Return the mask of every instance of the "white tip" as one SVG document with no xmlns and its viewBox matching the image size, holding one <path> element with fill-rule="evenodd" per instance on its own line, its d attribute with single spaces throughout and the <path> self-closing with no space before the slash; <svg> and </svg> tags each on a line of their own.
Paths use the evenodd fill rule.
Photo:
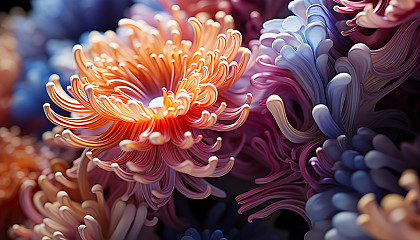
<svg viewBox="0 0 420 240">
<path fill-rule="evenodd" d="M 48 82 L 46 85 L 47 90 L 48 89 L 56 85 L 52 82 Z"/>
<path fill-rule="evenodd" d="M 118 163 L 112 163 L 111 166 L 111 168 L 118 168 L 119 167 Z"/>
<path fill-rule="evenodd" d="M 119 20 L 118 25 L 121 26 L 129 24 L 133 24 L 137 23 L 133 20 L 128 18 L 123 18 Z"/>
<path fill-rule="evenodd" d="M 65 129 L 62 133 L 61 135 L 66 138 L 69 138 L 71 133 L 72 132 L 68 129 Z"/>
<path fill-rule="evenodd" d="M 73 53 L 77 50 L 82 50 L 83 48 L 81 45 L 77 44 L 73 46 Z"/>
</svg>

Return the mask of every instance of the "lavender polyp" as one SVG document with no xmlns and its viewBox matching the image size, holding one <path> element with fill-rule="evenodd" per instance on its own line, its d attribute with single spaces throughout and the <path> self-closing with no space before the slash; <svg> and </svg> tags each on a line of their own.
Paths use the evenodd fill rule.
<svg viewBox="0 0 420 240">
<path fill-rule="evenodd" d="M 353 239 L 357 239 L 364 238 L 366 237 L 366 233 L 357 225 L 356 220 L 358 216 L 358 214 L 354 212 L 345 211 L 341 211 L 343 212 L 338 213 L 333 217 L 332 222 L 333 226 L 337 226 L 336 228 L 340 235 L 344 237 L 344 238 Z"/>
<path fill-rule="evenodd" d="M 393 193 L 404 194 L 404 190 L 398 186 L 398 178 L 402 171 L 408 168 L 420 168 L 419 162 L 407 161 L 410 159 L 404 157 L 405 153 L 405 148 L 411 148 L 414 144 L 403 143 L 399 150 L 391 140 L 384 135 L 378 134 L 367 128 L 360 128 L 350 141 L 342 141 L 347 137 L 341 136 L 336 140 L 330 139 L 324 143 L 325 153 L 335 160 L 333 175 L 323 177 L 327 179 L 333 177 L 334 181 L 325 185 L 325 189 L 311 197 L 306 204 L 306 212 L 308 216 L 313 222 L 317 222 L 327 220 L 331 221 L 331 227 L 329 230 L 325 229 L 313 229 L 306 235 L 311 236 L 317 236 L 317 239 L 371 239 L 367 232 L 363 231 L 358 223 L 359 211 L 356 207 L 363 195 L 368 194 L 376 197 L 379 201 L 385 197 L 388 193 Z M 418 153 L 411 157 L 418 158 Z M 318 163 L 321 159 L 318 161 L 313 160 L 314 163 Z"/>
<path fill-rule="evenodd" d="M 348 192 L 350 193 L 344 192 L 340 192 L 333 195 L 331 200 L 335 208 L 340 209 L 338 210 L 345 211 L 356 212 L 357 210 L 357 203 L 362 195 L 360 193 Z"/>
<path fill-rule="evenodd" d="M 358 139 L 357 129 L 362 126 L 367 126 L 382 130 L 387 129 L 400 128 L 404 131 L 411 131 L 408 119 L 397 111 L 391 110 L 376 111 L 375 107 L 377 102 L 400 84 L 418 67 L 412 60 L 420 60 L 414 41 L 396 35 L 382 50 L 370 50 L 365 44 L 357 44 L 350 48 L 351 41 L 343 37 L 334 24 L 334 17 L 322 3 L 312 2 L 294 1 L 289 5 L 296 15 L 283 19 L 274 19 L 264 23 L 261 38 L 257 63 L 263 71 L 252 76 L 251 83 L 256 88 L 266 92 L 265 98 L 267 107 L 275 119 L 283 135 L 294 144 L 292 162 L 296 160 L 296 165 L 304 179 L 313 192 L 308 193 L 309 198 L 315 191 L 320 191 L 337 181 L 348 187 L 355 189 L 359 194 L 374 191 L 379 195 L 383 194 L 374 181 L 380 182 L 375 174 L 365 174 L 369 167 L 361 155 L 370 150 L 369 139 Z M 244 205 L 243 211 L 261 203 L 253 194 L 265 199 L 263 194 L 279 175 L 270 175 L 265 178 L 273 181 L 265 183 L 266 187 L 238 196 L 237 200 Z M 328 157 L 321 151 L 316 151 L 317 159 L 309 159 L 309 167 L 306 154 L 315 149 L 326 137 L 334 139 L 339 143 L 340 148 L 329 147 L 328 152 L 334 151 L 333 155 Z M 347 156 L 343 163 L 334 164 L 331 160 L 339 161 L 342 157 L 341 153 L 353 146 L 360 148 L 354 156 Z M 414 25 L 406 24 L 398 30 L 403 35 L 416 37 L 417 32 L 413 33 Z M 394 44 L 399 39 L 405 43 L 402 56 L 392 54 L 400 44 Z M 292 103 L 299 103 L 300 117 L 295 112 Z M 367 180 L 367 185 L 358 184 L 359 180 Z M 394 62 L 386 67 L 385 60 Z M 265 216 L 261 210 L 256 216 Z M 406 49 L 412 49 L 411 53 L 406 52 Z M 255 204 L 249 204 L 252 199 Z M 401 68 L 409 72 L 402 72 Z M 276 195 L 273 191 L 269 195 Z"/>
</svg>

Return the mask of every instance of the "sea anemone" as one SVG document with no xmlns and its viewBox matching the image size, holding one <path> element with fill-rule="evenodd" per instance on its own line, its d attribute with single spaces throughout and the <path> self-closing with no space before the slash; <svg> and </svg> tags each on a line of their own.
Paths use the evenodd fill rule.
<svg viewBox="0 0 420 240">
<path fill-rule="evenodd" d="M 172 4 L 176 4 L 189 16 L 195 16 L 199 19 L 203 18 L 206 19 L 215 17 L 217 19 L 221 12 L 232 15 L 235 20 L 235 28 L 239 30 L 244 35 L 243 43 L 248 46 L 250 40 L 255 40 L 259 37 L 264 21 L 275 18 L 284 17 L 289 13 L 286 7 L 289 1 L 263 0 L 265 1 L 251 0 L 216 0 L 218 1 L 204 0 L 199 1 L 197 0 L 182 1 L 176 0 L 160 0 L 164 8 L 169 11 Z"/>
<path fill-rule="evenodd" d="M 237 164 L 234 168 L 232 174 L 241 176 L 242 171 L 250 177 L 256 174 L 259 169 L 259 175 L 253 178 L 260 186 L 252 190 L 239 195 L 235 198 L 241 206 L 238 212 L 241 214 L 262 204 L 270 203 L 262 209 L 252 214 L 248 218 L 249 223 L 258 218 L 263 218 L 280 209 L 285 209 L 292 210 L 298 213 L 309 222 L 305 214 L 305 204 L 307 199 L 311 192 L 300 173 L 296 157 L 292 152 L 296 145 L 288 140 L 278 129 L 271 115 L 268 113 L 263 115 L 251 114 L 245 126 L 253 130 L 258 129 L 260 134 L 249 139 L 246 144 L 247 148 L 255 154 L 250 156 L 250 159 L 245 159 L 238 156 Z M 263 172 L 267 174 L 262 177 Z M 244 169 L 247 167 L 251 169 Z"/>
<path fill-rule="evenodd" d="M 397 183 L 400 174 L 406 169 L 420 169 L 418 146 L 418 140 L 413 144 L 405 142 L 398 148 L 386 135 L 378 134 L 367 128 L 360 128 L 357 134 L 350 139 L 343 135 L 335 139 L 330 139 L 323 143 L 323 147 L 317 150 L 317 157 L 312 158 L 310 162 L 322 178 L 324 189 L 309 199 L 306 206 L 306 213 L 313 223 L 323 223 L 324 228 L 321 232 L 316 228 L 310 231 L 305 238 L 310 239 L 354 239 L 367 238 L 368 236 L 357 223 L 359 213 L 357 209 L 357 202 L 359 201 L 359 209 L 374 214 L 374 209 L 370 199 L 385 200 L 384 196 L 389 193 L 404 194 L 404 190 L 399 187 Z M 366 228 L 376 223 L 372 220 L 372 222 L 366 222 Z M 368 194 L 364 200 L 359 200 L 364 194 Z"/>
<path fill-rule="evenodd" d="M 340 54 L 340 46 L 346 46 L 346 41 L 339 33 L 322 5 L 316 4 L 305 7 L 301 1 L 292 1 L 288 7 L 295 12 L 297 16 L 290 16 L 285 19 L 275 19 L 265 22 L 260 39 L 260 49 L 257 63 L 263 71 L 252 76 L 251 84 L 265 93 L 261 99 L 257 99 L 262 103 L 266 101 L 268 109 L 275 119 L 282 135 L 291 143 L 287 144 L 277 144 L 268 142 L 268 146 L 279 147 L 276 151 L 290 153 L 273 157 L 269 155 L 265 157 L 283 161 L 289 159 L 290 168 L 279 168 L 283 170 L 289 169 L 304 178 L 300 181 L 308 186 L 307 195 L 301 194 L 296 198 L 301 188 L 287 200 L 303 202 L 313 194 L 323 189 L 325 172 L 320 171 L 309 161 L 309 156 L 323 153 L 315 150 L 328 138 L 334 139 L 341 135 L 352 137 L 360 126 L 368 126 L 385 131 L 395 131 L 395 127 L 407 132 L 412 130 L 408 118 L 399 111 L 386 109 L 379 111 L 375 110 L 376 103 L 388 93 L 397 87 L 419 68 L 418 62 L 420 58 L 418 45 L 418 22 L 404 24 L 398 29 L 399 33 L 394 36 L 389 43 L 379 50 L 370 50 L 365 44 L 355 44 L 348 52 L 347 57 Z M 284 198 L 281 191 L 272 190 L 270 186 L 278 189 L 291 183 L 281 179 L 294 175 L 287 171 L 283 177 L 280 171 L 274 171 L 264 178 L 268 180 L 264 185 L 241 195 L 236 198 L 245 206 L 242 210 L 247 210 L 273 198 Z M 259 212 L 254 216 L 263 217 L 282 207 L 279 199 L 279 206 L 269 205 L 266 210 Z M 302 213 L 302 208 L 297 204 L 292 204 L 295 210 Z M 332 166 L 332 162 L 326 162 L 325 166 Z M 261 152 L 269 153 L 268 147 Z M 392 54 L 399 51 L 400 55 Z"/>
<path fill-rule="evenodd" d="M 416 0 L 401 1 L 397 0 L 386 1 L 370 0 L 361 2 L 353 1 L 347 1 L 333 0 L 336 2 L 344 6 L 335 6 L 334 10 L 339 13 L 351 13 L 356 14 L 355 17 L 345 22 L 349 26 L 353 26 L 352 30 L 344 31 L 343 34 L 347 35 L 353 32 L 361 30 L 363 28 L 391 28 L 395 27 L 419 17 L 420 11 L 420 1 Z"/>
<path fill-rule="evenodd" d="M 248 115 L 252 95 L 243 96 L 244 105 L 228 107 L 220 96 L 236 82 L 245 70 L 250 56 L 250 51 L 241 46 L 241 32 L 230 29 L 223 33 L 220 24 L 208 19 L 204 25 L 195 18 L 189 19 L 194 35 L 189 37 L 180 26 L 189 26 L 176 16 L 180 8 L 173 6 L 173 13 L 175 20 L 164 22 L 156 15 L 157 29 L 141 21 L 123 19 L 119 21 L 120 28 L 125 28 L 128 38 L 120 42 L 114 32 L 109 31 L 102 35 L 93 31 L 90 36 L 90 47 L 87 51 L 80 45 L 74 46 L 74 54 L 79 73 L 71 78 L 71 85 L 67 89 L 72 96 L 67 95 L 60 85 L 58 76 L 52 75 L 47 86 L 48 93 L 53 101 L 62 108 L 73 113 L 78 113 L 80 117 L 70 118 L 61 116 L 52 111 L 48 102 L 43 107 L 48 118 L 57 125 L 67 128 L 58 137 L 76 146 L 87 148 L 91 152 L 89 156 L 97 165 L 106 170 L 113 171 L 125 181 L 137 181 L 146 185 L 155 198 L 163 200 L 158 205 L 165 205 L 175 188 L 183 194 L 192 198 L 203 198 L 211 194 L 224 197 L 224 192 L 207 183 L 202 177 L 217 177 L 226 174 L 232 167 L 234 158 L 225 156 L 219 158 L 213 154 L 222 146 L 220 137 L 213 144 L 210 139 L 203 137 L 204 129 L 220 131 L 228 131 L 241 127 Z M 96 131 L 94 135 L 80 135 L 67 129 L 83 131 L 98 128 L 105 125 L 104 133 Z M 115 157 L 108 159 L 101 159 L 100 153 L 112 148 L 117 151 Z"/>
<path fill-rule="evenodd" d="M 386 195 L 382 200 L 379 208 L 374 194 L 370 193 L 362 197 L 358 204 L 358 209 L 362 214 L 358 217 L 357 222 L 369 235 L 378 239 L 391 240 L 398 240 L 402 239 L 407 240 L 420 238 L 420 224 L 419 219 L 420 215 L 419 211 L 420 205 L 420 201 L 419 197 L 420 191 L 419 177 L 416 170 L 411 169 L 404 171 L 399 181 L 399 185 L 408 191 L 404 198 L 402 195 L 394 193 Z M 419 149 L 412 149 L 415 151 Z"/>
<path fill-rule="evenodd" d="M 348 36 L 355 42 L 362 42 L 373 48 L 381 47 L 389 41 L 390 37 L 394 35 L 397 28 L 404 23 L 409 23 L 419 19 L 420 13 L 420 0 L 407 0 L 409 1 L 391 0 L 381 1 L 375 0 L 361 1 L 333 0 L 341 5 L 335 5 L 333 9 L 343 16 L 353 16 L 348 20 L 346 20 L 346 25 L 351 28 L 341 32 L 343 35 Z"/>
<path fill-rule="evenodd" d="M 50 166 L 52 173 L 38 177 L 38 184 L 41 189 L 34 194 L 31 193 L 37 185 L 34 180 L 25 181 L 22 186 L 20 200 L 25 213 L 32 222 L 33 226 L 13 225 L 12 234 L 23 239 L 85 239 L 137 239 L 143 226 L 152 226 L 157 223 L 157 219 L 150 211 L 147 204 L 143 203 L 140 195 L 130 198 L 125 194 L 128 184 L 109 173 L 103 173 L 99 167 L 89 172 L 94 176 L 89 178 L 87 170 L 89 161 L 85 156 L 77 161 L 78 171 L 76 176 L 72 176 L 67 170 L 68 166 L 66 162 L 58 159 L 52 160 Z"/>
</svg>

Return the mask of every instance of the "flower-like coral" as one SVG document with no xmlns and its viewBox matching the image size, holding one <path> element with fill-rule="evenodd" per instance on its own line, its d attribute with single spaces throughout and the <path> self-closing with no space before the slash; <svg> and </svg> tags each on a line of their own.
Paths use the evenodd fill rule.
<svg viewBox="0 0 420 240">
<path fill-rule="evenodd" d="M 258 39 L 260 30 L 262 29 L 263 22 L 270 19 L 281 17 L 283 17 L 289 13 L 287 9 L 287 1 L 265 0 L 266 1 L 250 0 L 200 0 L 202 1 L 194 0 L 185 1 L 173 0 L 174 1 L 166 0 L 160 0 L 160 1 L 165 9 L 170 10 L 172 4 L 176 4 L 189 16 L 195 16 L 200 19 L 203 18 L 205 19 L 214 17 L 217 19 L 221 12 L 222 12 L 232 15 L 235 20 L 235 28 L 241 31 L 244 36 L 243 44 L 248 45 L 249 41 L 254 39 Z"/>
<path fill-rule="evenodd" d="M 388 138 L 384 135 L 375 133 L 367 128 L 360 128 L 357 134 L 350 139 L 342 135 L 335 139 L 330 139 L 323 143 L 323 147 L 317 150 L 317 157 L 312 158 L 310 162 L 322 178 L 322 181 L 326 183 L 323 190 L 309 199 L 306 206 L 306 211 L 315 227 L 306 235 L 307 239 L 353 239 L 368 238 L 367 234 L 361 229 L 356 220 L 359 215 L 357 208 L 357 203 L 362 196 L 369 193 L 367 199 L 376 198 L 380 200 L 388 193 L 404 194 L 404 190 L 397 185 L 399 175 L 406 169 L 412 168 L 419 169 L 419 162 L 418 141 L 413 144 L 403 142 L 399 148 Z M 359 206 L 365 206 L 366 201 L 361 200 Z M 317 228 L 322 224 L 324 229 Z M 362 211 L 369 209 L 364 207 Z"/>
<path fill-rule="evenodd" d="M 420 1 L 416 0 L 400 1 L 402 0 L 380 1 L 376 0 L 360 1 L 347 1 L 333 0 L 344 6 L 334 6 L 334 11 L 341 13 L 354 13 L 357 15 L 350 20 L 346 21 L 346 25 L 354 27 L 351 29 L 343 32 L 344 36 L 350 34 L 363 28 L 392 28 L 420 17 Z"/>
<path fill-rule="evenodd" d="M 361 1 L 333 0 L 342 6 L 336 5 L 333 9 L 340 14 L 349 20 L 344 21 L 348 27 L 342 27 L 347 30 L 341 32 L 344 36 L 348 36 L 355 42 L 361 42 L 366 44 L 370 47 L 378 48 L 382 46 L 388 42 L 391 36 L 395 34 L 396 28 L 403 24 L 415 21 L 420 18 L 420 0 L 414 0 L 403 1 L 399 0 L 383 1 L 373 0 Z M 347 16 L 353 16 L 348 19 Z"/>
<path fill-rule="evenodd" d="M 0 236 L 6 236 L 7 229 L 14 221 L 21 220 L 18 218 L 22 218 L 20 207 L 17 203 L 18 193 L 22 183 L 27 179 L 36 179 L 41 173 L 45 166 L 44 160 L 49 157 L 46 151 L 44 157 L 35 145 L 35 139 L 27 136 L 23 137 L 19 136 L 20 131 L 15 126 L 9 129 L 2 127 L 0 130 L 0 211 L 2 212 L 0 220 Z"/>
<path fill-rule="evenodd" d="M 166 10 L 170 11 L 173 4 L 177 5 L 184 11 L 185 11 L 188 16 L 195 16 L 198 14 L 206 14 L 210 18 L 214 16 L 217 12 L 222 11 L 229 14 L 232 8 L 230 0 L 215 0 L 217 1 L 207 0 L 200 1 L 194 0 L 183 1 L 177 0 L 158 0 Z"/>
<path fill-rule="evenodd" d="M 6 126 L 11 123 L 9 123 L 9 108 L 12 95 L 12 90 L 14 85 L 17 81 L 20 69 L 21 60 L 19 56 L 17 50 L 16 41 L 11 33 L 9 23 L 10 25 L 10 17 L 5 14 L 0 14 L 0 52 L 2 56 L 0 60 L 0 80 L 2 84 L 2 88 L 0 90 L 0 126 Z"/>
<path fill-rule="evenodd" d="M 109 173 L 104 173 L 97 167 L 87 173 L 89 159 L 85 156 L 75 162 L 78 169 L 77 175 L 73 176 L 71 172 L 67 171 L 68 165 L 62 160 L 56 159 L 51 161 L 51 173 L 38 177 L 38 184 L 41 189 L 34 194 L 31 192 L 38 186 L 34 180 L 25 181 L 21 190 L 21 202 L 27 216 L 32 222 L 34 226 L 14 225 L 11 233 L 23 239 L 81 239 L 85 240 L 92 239 L 138 239 L 142 226 L 154 226 L 157 222 L 157 218 L 151 213 L 146 204 L 142 202 L 141 195 L 132 198 L 125 194 L 128 184 Z"/>
<path fill-rule="evenodd" d="M 358 204 L 358 210 L 362 213 L 357 220 L 358 224 L 367 232 L 372 236 L 378 239 L 390 240 L 405 239 L 403 240 L 418 239 L 420 236 L 420 230 L 419 214 L 420 201 L 419 197 L 420 191 L 419 177 L 416 171 L 412 169 L 403 172 L 398 184 L 408 191 L 405 197 L 395 193 L 387 195 L 383 198 L 379 207 L 374 194 L 370 193 L 361 198 Z M 416 151 L 417 149 L 412 149 Z"/>
<path fill-rule="evenodd" d="M 180 9 L 175 6 L 173 12 L 174 20 L 163 22 L 158 15 L 156 19 L 158 28 L 154 28 L 144 22 L 127 19 L 120 20 L 119 25 L 126 30 L 128 37 L 120 42 L 114 32 L 108 32 L 104 35 L 94 32 L 90 33 L 90 50 L 85 50 L 79 45 L 74 46 L 74 53 L 79 75 L 71 78 L 71 86 L 67 88 L 72 98 L 63 90 L 56 75 L 52 75 L 46 88 L 51 98 L 58 106 L 72 113 L 78 113 L 78 117 L 70 118 L 61 116 L 52 111 L 49 104 L 44 104 L 44 110 L 48 118 L 54 123 L 65 128 L 76 130 L 99 129 L 92 135 L 81 135 L 66 129 L 58 137 L 76 146 L 89 148 L 91 159 L 103 169 L 113 171 L 126 181 L 137 181 L 145 184 L 157 199 L 164 199 L 159 203 L 164 206 L 175 188 L 185 195 L 194 198 L 202 198 L 212 194 L 220 196 L 225 195 L 222 191 L 208 184 L 202 177 L 215 177 L 223 175 L 231 169 L 234 159 L 226 156 L 219 158 L 213 155 L 222 146 L 220 137 L 213 144 L 210 139 L 203 138 L 204 130 L 230 131 L 242 125 L 248 116 L 251 93 L 243 97 L 245 103 L 241 106 L 229 106 L 218 97 L 237 81 L 246 68 L 251 52 L 241 46 L 241 33 L 231 29 L 222 34 L 219 23 L 209 20 L 204 25 L 194 18 L 189 18 L 190 26 L 177 17 Z M 116 155 L 109 159 L 101 159 L 100 154 L 114 146 L 117 151 Z M 193 37 L 181 29 L 193 26 Z M 103 132 L 98 128 L 102 126 L 106 129 Z M 119 151 L 118 145 L 124 151 Z"/>
<path fill-rule="evenodd" d="M 285 155 L 266 156 L 267 158 L 283 161 L 287 160 L 291 166 L 274 171 L 264 178 L 264 185 L 237 197 L 247 210 L 268 200 L 277 198 L 279 207 L 272 203 L 266 210 L 259 212 L 254 216 L 263 217 L 281 207 L 282 192 L 273 190 L 288 185 L 283 179 L 292 174 L 285 169 L 292 170 L 304 179 L 293 178 L 308 185 L 307 195 L 296 196 L 291 194 L 289 201 L 295 200 L 302 202 L 316 192 L 324 188 L 323 174 L 331 171 L 320 172 L 311 163 L 308 158 L 326 138 L 336 138 L 341 135 L 352 137 L 360 126 L 371 126 L 377 129 L 390 129 L 398 127 L 406 131 L 411 130 L 409 121 L 401 112 L 393 110 L 376 111 L 375 107 L 377 102 L 409 77 L 418 67 L 420 49 L 416 47 L 420 39 L 417 32 L 418 22 L 404 24 L 398 29 L 399 33 L 394 36 L 388 44 L 379 50 L 370 50 L 365 44 L 355 44 L 349 51 L 346 58 L 337 50 L 348 45 L 334 25 L 331 17 L 321 4 L 313 4 L 307 7 L 300 1 L 292 1 L 288 7 L 298 16 L 290 16 L 285 19 L 276 19 L 265 22 L 260 39 L 260 49 L 257 63 L 263 71 L 254 75 L 251 80 L 252 85 L 264 92 L 263 98 L 259 99 L 260 103 L 267 102 L 267 107 L 273 115 L 282 134 L 290 143 L 277 144 L 273 143 L 268 144 L 278 148 L 278 152 L 285 151 Z M 298 204 L 294 204 L 295 210 L 303 212 Z M 402 55 L 392 55 L 399 48 Z M 402 39 L 406 44 L 396 44 Z M 332 162 L 327 162 L 325 166 L 332 166 Z M 397 61 L 388 61 L 392 58 Z"/>
<path fill-rule="evenodd" d="M 307 198 L 307 194 L 311 194 L 308 187 L 299 171 L 299 167 L 296 161 L 296 157 L 292 155 L 293 148 L 297 146 L 285 138 L 286 137 L 278 131 L 277 126 L 269 113 L 263 114 L 251 114 L 245 126 L 253 130 L 257 129 L 261 135 L 254 136 L 247 141 L 246 147 L 255 154 L 248 157 L 251 159 L 244 159 L 239 156 L 236 164 L 231 174 L 240 175 L 241 171 L 249 176 L 253 176 L 258 172 L 254 183 L 262 185 L 254 189 L 245 193 L 238 195 L 235 200 L 242 206 L 239 210 L 240 214 L 251 209 L 255 208 L 264 203 L 270 203 L 262 209 L 252 214 L 248 218 L 249 223 L 256 218 L 263 218 L 280 209 L 287 209 L 295 211 L 308 221 L 305 214 L 305 205 Z M 259 160 L 258 164 L 254 163 L 256 160 L 252 161 L 253 158 Z M 266 173 L 265 177 L 261 177 L 262 173 Z M 250 165 L 255 164 L 255 166 Z"/>
</svg>

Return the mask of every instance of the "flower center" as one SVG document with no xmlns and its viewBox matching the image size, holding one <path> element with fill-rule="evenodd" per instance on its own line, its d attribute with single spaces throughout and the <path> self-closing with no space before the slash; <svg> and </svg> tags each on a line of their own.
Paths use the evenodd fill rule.
<svg viewBox="0 0 420 240">
<path fill-rule="evenodd" d="M 161 97 L 157 97 L 153 99 L 149 102 L 149 104 L 148 108 L 150 108 L 155 109 L 160 107 L 164 107 L 163 100 L 164 99 L 162 95 Z"/>
</svg>

